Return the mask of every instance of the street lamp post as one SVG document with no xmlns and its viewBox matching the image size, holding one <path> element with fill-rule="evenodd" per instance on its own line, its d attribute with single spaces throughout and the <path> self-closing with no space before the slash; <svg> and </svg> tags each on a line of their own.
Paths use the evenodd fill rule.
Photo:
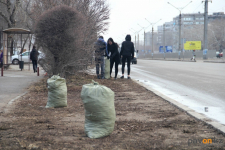
<svg viewBox="0 0 225 150">
<path fill-rule="evenodd" d="M 205 0 L 205 6 L 204 21 L 204 46 L 203 59 L 207 59 L 208 44 L 208 36 L 207 38 L 208 32 L 208 2 L 211 1 L 212 3 L 212 0 Z"/>
<path fill-rule="evenodd" d="M 132 31 L 131 29 L 133 28 L 129 29 L 129 30 L 135 34 L 135 49 L 136 47 L 136 31 Z"/>
<path fill-rule="evenodd" d="M 141 26 L 138 24 L 143 30 L 144 28 L 144 53 L 145 51 L 145 28 Z"/>
<path fill-rule="evenodd" d="M 187 5 L 181 8 L 178 8 L 173 5 L 172 4 L 168 2 L 168 4 L 169 4 L 175 8 L 179 10 L 180 14 L 179 15 L 179 41 L 178 39 L 179 45 L 179 51 L 181 51 L 181 11 L 193 1 L 190 1 Z M 180 59 L 180 56 L 179 57 Z"/>
<path fill-rule="evenodd" d="M 144 19 L 150 23 L 150 26 L 152 26 L 152 59 L 153 57 L 154 50 L 153 45 L 153 37 L 154 33 L 153 35 L 154 29 L 154 25 L 160 21 L 161 19 L 154 23 L 149 22 L 146 18 Z"/>
<path fill-rule="evenodd" d="M 137 47 L 137 35 L 136 37 L 137 32 L 138 31 L 136 31 L 132 28 L 131 27 L 131 31 L 132 29 L 135 34 L 135 50 Z"/>
<path fill-rule="evenodd" d="M 140 50 L 139 39 L 139 33 L 143 28 L 141 30 L 137 31 L 136 30 L 137 36 L 137 44 L 138 50 Z"/>
</svg>

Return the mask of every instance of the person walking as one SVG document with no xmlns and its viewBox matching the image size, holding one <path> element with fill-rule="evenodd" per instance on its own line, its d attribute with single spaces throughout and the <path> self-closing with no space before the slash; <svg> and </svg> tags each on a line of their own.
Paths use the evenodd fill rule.
<svg viewBox="0 0 225 150">
<path fill-rule="evenodd" d="M 0 68 L 3 67 L 3 50 L 0 50 Z"/>
<path fill-rule="evenodd" d="M 38 51 L 37 51 L 35 46 L 33 46 L 33 48 L 30 54 L 30 60 L 32 60 L 33 67 L 34 73 L 37 72 L 37 67 L 38 53 L 39 55 Z"/>
<path fill-rule="evenodd" d="M 124 73 L 125 61 L 127 60 L 128 77 L 126 78 L 131 79 L 130 76 L 130 63 L 132 58 L 133 60 L 134 56 L 134 45 L 132 41 L 131 43 L 131 36 L 128 34 L 125 39 L 125 40 L 122 44 L 121 50 L 120 53 L 120 59 L 122 56 L 122 76 L 119 78 L 123 79 L 124 77 Z"/>
<path fill-rule="evenodd" d="M 97 41 L 96 43 L 95 41 L 95 56 L 96 70 L 97 78 L 100 79 L 104 79 L 104 56 L 107 56 L 108 58 L 107 44 L 104 40 L 103 36 L 99 36 L 98 40 Z M 99 75 L 99 72 L 101 66 L 101 75 Z"/>
<path fill-rule="evenodd" d="M 118 49 L 118 44 L 114 42 L 115 41 L 111 38 L 109 38 L 107 42 L 107 47 L 109 54 L 111 51 L 110 60 L 110 76 L 111 78 L 112 69 L 114 65 L 115 62 L 115 75 L 114 79 L 117 79 L 118 69 L 118 65 L 120 62 L 120 55 Z"/>
<path fill-rule="evenodd" d="M 192 60 L 196 61 L 195 56 L 196 58 L 195 50 L 192 51 L 193 58 L 192 56 L 191 60 L 194 59 Z"/>
</svg>

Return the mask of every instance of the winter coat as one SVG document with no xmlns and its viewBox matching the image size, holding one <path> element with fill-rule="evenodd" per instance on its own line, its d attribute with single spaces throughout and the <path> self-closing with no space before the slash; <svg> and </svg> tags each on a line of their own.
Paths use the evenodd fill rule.
<svg viewBox="0 0 225 150">
<path fill-rule="evenodd" d="M 120 63 L 120 55 L 118 49 L 118 45 L 115 43 L 111 44 L 113 45 L 108 45 L 108 52 L 111 52 L 110 59 L 114 59 L 116 63 Z"/>
<path fill-rule="evenodd" d="M 127 40 L 123 42 L 122 45 L 121 49 L 120 56 L 122 55 L 123 56 L 131 56 L 133 59 L 134 55 L 134 45 L 132 41 L 131 43 L 131 36 L 129 35 L 127 35 L 125 39 Z"/>
<path fill-rule="evenodd" d="M 195 51 L 192 51 L 193 56 L 195 56 Z"/>
<path fill-rule="evenodd" d="M 0 61 L 2 64 L 3 60 L 3 51 L 0 55 Z"/>
<path fill-rule="evenodd" d="M 33 60 L 38 60 L 38 56 L 39 54 L 37 50 L 36 49 L 32 49 L 31 53 L 30 54 L 30 59 Z"/>
<path fill-rule="evenodd" d="M 106 43 L 103 39 L 99 38 L 95 44 L 95 58 L 99 59 L 106 54 L 108 55 L 107 50 L 106 52 L 107 47 L 106 49 L 107 45 Z"/>
</svg>

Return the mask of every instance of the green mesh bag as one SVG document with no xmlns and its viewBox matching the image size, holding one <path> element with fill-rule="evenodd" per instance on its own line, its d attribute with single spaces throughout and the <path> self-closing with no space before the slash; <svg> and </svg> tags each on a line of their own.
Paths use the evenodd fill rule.
<svg viewBox="0 0 225 150">
<path fill-rule="evenodd" d="M 101 85 L 100 85 L 96 82 L 93 81 L 93 83 L 83 85 L 81 93 L 81 97 L 84 104 L 85 110 L 85 132 L 89 138 L 99 138 L 110 135 L 113 132 L 115 123 L 116 115 L 115 116 L 114 96 L 114 92 L 110 89 L 105 86 Z"/>
<path fill-rule="evenodd" d="M 104 60 L 104 65 L 105 63 L 104 70 L 104 76 L 107 80 L 108 79 L 110 78 L 110 60 L 105 57 Z"/>
<path fill-rule="evenodd" d="M 52 77 L 47 80 L 48 88 L 48 99 L 47 103 L 46 108 L 57 107 L 66 107 L 67 105 L 67 91 L 66 80 L 57 75 L 53 75 Z"/>
</svg>

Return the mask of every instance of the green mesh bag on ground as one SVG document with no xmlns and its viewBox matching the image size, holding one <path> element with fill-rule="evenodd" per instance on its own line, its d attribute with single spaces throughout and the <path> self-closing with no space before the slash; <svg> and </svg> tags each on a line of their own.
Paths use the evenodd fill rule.
<svg viewBox="0 0 225 150">
<path fill-rule="evenodd" d="M 48 88 L 48 101 L 46 107 L 46 108 L 57 107 L 66 107 L 67 105 L 67 91 L 66 80 L 57 75 L 53 75 L 52 77 L 47 80 Z"/>
<path fill-rule="evenodd" d="M 104 58 L 104 65 L 105 63 L 104 70 L 104 77 L 107 79 L 111 78 L 110 77 L 110 60 L 105 57 Z"/>
<path fill-rule="evenodd" d="M 89 138 L 99 138 L 110 135 L 113 132 L 115 123 L 116 115 L 115 116 L 114 96 L 114 92 L 110 89 L 105 86 L 101 85 L 100 85 L 96 82 L 93 81 L 93 83 L 83 85 L 81 93 L 81 97 L 84 104 L 85 110 L 85 132 Z"/>
</svg>

